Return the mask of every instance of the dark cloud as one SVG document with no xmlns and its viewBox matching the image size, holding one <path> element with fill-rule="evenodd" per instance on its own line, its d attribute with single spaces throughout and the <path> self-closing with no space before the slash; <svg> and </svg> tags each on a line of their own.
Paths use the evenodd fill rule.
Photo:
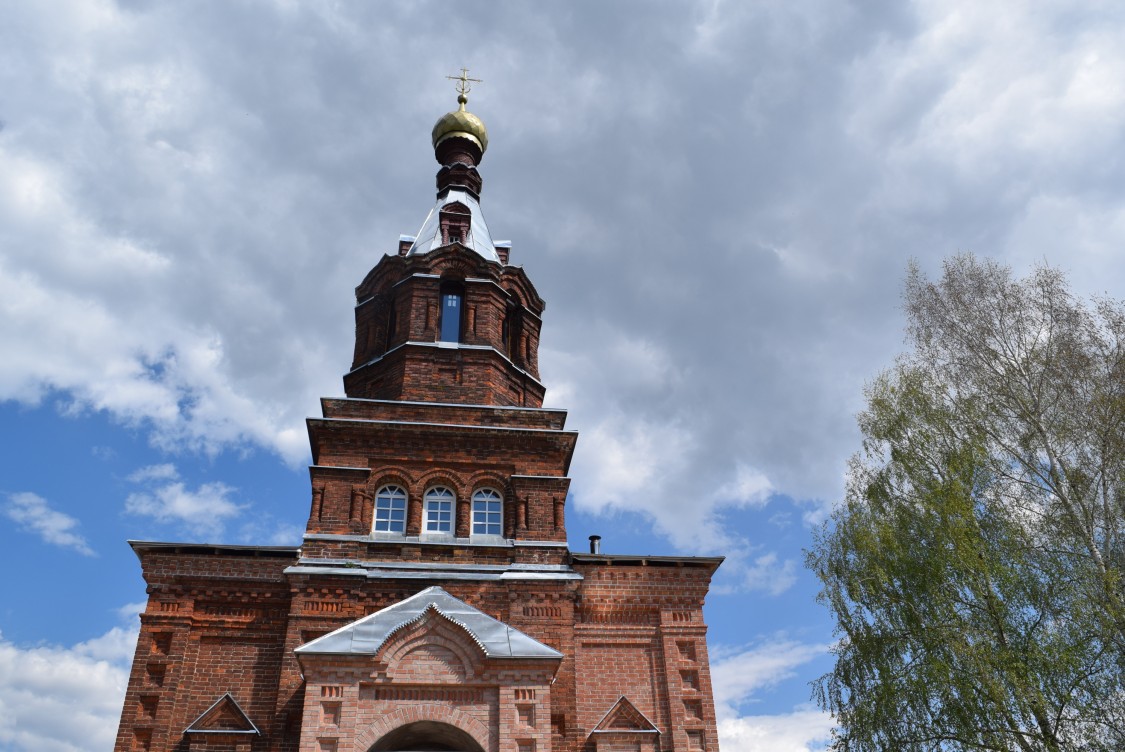
<svg viewBox="0 0 1125 752">
<path fill-rule="evenodd" d="M 209 449 L 257 443 L 304 462 L 303 420 L 321 394 L 337 394 L 350 351 L 350 289 L 402 233 L 417 230 L 433 197 L 429 127 L 454 101 L 445 76 L 465 65 L 482 79 L 469 105 L 489 126 L 493 144 L 483 163 L 485 213 L 548 300 L 543 370 L 554 404 L 572 408 L 571 425 L 585 432 L 575 466 L 576 503 L 583 508 L 644 510 L 682 548 L 757 547 L 755 531 L 719 530 L 724 508 L 761 505 L 778 493 L 812 514 L 839 495 L 863 385 L 899 348 L 898 284 L 910 256 L 931 268 L 941 256 L 964 248 L 1022 263 L 1047 256 L 1100 281 L 1122 272 L 1109 250 L 1125 232 L 1121 203 L 1122 27 L 1096 14 L 1044 9 L 1000 20 L 1001 11 L 930 3 L 496 3 L 482 4 L 74 3 L 65 14 L 25 4 L 1 35 L 6 97 L 0 208 L 5 316 L 23 325 L 4 334 L 9 363 L 0 367 L 0 397 L 33 400 L 51 388 L 69 390 L 77 401 L 147 424 L 162 445 Z"/>
</svg>

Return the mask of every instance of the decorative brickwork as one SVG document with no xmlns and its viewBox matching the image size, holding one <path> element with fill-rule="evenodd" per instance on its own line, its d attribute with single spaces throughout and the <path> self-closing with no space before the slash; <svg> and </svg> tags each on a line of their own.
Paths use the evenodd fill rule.
<svg viewBox="0 0 1125 752">
<path fill-rule="evenodd" d="M 565 411 L 544 408 L 537 357 L 544 304 L 522 268 L 509 265 L 510 244 L 493 243 L 479 214 L 481 146 L 475 124 L 467 135 L 445 134 L 439 146 L 438 200 L 432 235 L 403 239 L 357 286 L 355 359 L 344 381 L 346 397 L 322 400 L 322 416 L 307 421 L 312 457 L 307 529 L 300 549 L 133 542 L 149 590 L 115 750 L 157 752 L 227 749 L 280 752 L 384 752 L 431 747 L 491 752 L 716 752 L 717 736 L 702 608 L 718 559 L 573 554 L 567 547 L 565 506 L 577 433 L 565 429 Z M 381 633 L 379 625 L 438 585 L 452 612 L 431 607 Z"/>
</svg>

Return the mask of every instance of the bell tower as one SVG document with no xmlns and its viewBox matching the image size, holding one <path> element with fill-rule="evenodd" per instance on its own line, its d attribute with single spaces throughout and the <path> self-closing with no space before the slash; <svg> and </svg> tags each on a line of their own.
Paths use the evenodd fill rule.
<svg viewBox="0 0 1125 752">
<path fill-rule="evenodd" d="M 482 179 L 478 167 L 489 142 L 483 121 L 466 109 L 469 78 L 463 74 L 458 99 L 459 108 L 438 119 L 431 136 L 438 164 L 436 202 L 416 236 L 401 236 L 397 255 L 383 258 L 356 289 L 356 343 L 352 369 L 343 379 L 348 397 L 501 406 L 541 407 L 545 390 L 539 379 L 537 354 L 544 303 L 520 266 L 509 265 L 510 243 L 494 242 L 481 210 Z"/>
<path fill-rule="evenodd" d="M 436 201 L 419 230 L 381 258 L 356 289 L 354 358 L 341 396 L 321 399 L 322 415 L 307 420 L 312 457 L 307 525 L 299 548 L 132 541 L 149 591 L 114 752 L 397 752 L 434 749 L 479 752 L 718 752 L 702 606 L 719 558 L 644 556 L 574 552 L 568 549 L 565 511 L 577 433 L 566 429 L 566 411 L 544 407 L 537 356 L 544 303 L 521 267 L 510 264 L 510 244 L 494 240 L 481 211 L 482 180 L 478 168 L 489 143 L 484 123 L 466 109 L 469 79 L 464 69 L 458 80 L 458 108 L 438 119 L 431 136 L 438 164 Z"/>
<path fill-rule="evenodd" d="M 509 265 L 509 245 L 495 243 L 481 212 L 479 163 L 488 144 L 484 123 L 466 109 L 468 86 L 462 86 L 458 109 L 443 116 L 434 127 L 432 139 L 438 163 L 436 202 L 416 236 L 402 236 L 397 253 L 384 256 L 356 289 L 356 345 L 352 370 L 343 378 L 347 399 L 323 399 L 324 418 L 308 420 L 313 453 L 313 500 L 304 552 L 343 553 L 365 561 L 384 556 L 402 557 L 402 544 L 473 543 L 476 557 L 490 544 L 506 549 L 505 557 L 541 559 L 547 555 L 541 545 L 529 554 L 520 542 L 566 544 L 564 505 L 569 483 L 567 473 L 577 434 L 563 430 L 566 412 L 541 408 L 545 389 L 538 379 L 537 354 L 543 302 L 521 267 Z M 320 535 L 365 536 L 364 540 L 321 542 Z"/>
</svg>

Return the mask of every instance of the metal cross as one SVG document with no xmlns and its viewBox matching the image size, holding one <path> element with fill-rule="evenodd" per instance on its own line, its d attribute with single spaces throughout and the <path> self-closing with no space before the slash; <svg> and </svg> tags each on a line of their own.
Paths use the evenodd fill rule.
<svg viewBox="0 0 1125 752">
<path fill-rule="evenodd" d="M 446 76 L 447 79 L 456 81 L 457 91 L 462 96 L 467 95 L 471 88 L 470 82 L 475 83 L 482 83 L 481 79 L 476 79 L 468 77 L 468 69 L 463 67 L 459 76 Z"/>
</svg>

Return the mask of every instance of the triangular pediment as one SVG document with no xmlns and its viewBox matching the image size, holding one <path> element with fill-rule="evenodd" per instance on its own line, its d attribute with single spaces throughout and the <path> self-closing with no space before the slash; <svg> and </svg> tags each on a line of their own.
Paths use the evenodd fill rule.
<svg viewBox="0 0 1125 752">
<path fill-rule="evenodd" d="M 259 731 L 229 692 L 217 700 L 192 723 L 185 731 L 199 733 L 248 734 L 258 734 Z"/>
<path fill-rule="evenodd" d="M 620 732 L 643 732 L 660 733 L 654 724 L 623 695 L 610 709 L 593 730 L 593 733 Z"/>
<path fill-rule="evenodd" d="M 436 614 L 465 631 L 487 658 L 537 658 L 561 660 L 561 653 L 518 630 L 490 616 L 454 597 L 440 587 L 434 586 L 400 602 L 364 617 L 335 631 L 311 641 L 295 649 L 297 656 L 326 655 L 375 655 L 393 635 L 425 618 L 429 614 Z"/>
</svg>

